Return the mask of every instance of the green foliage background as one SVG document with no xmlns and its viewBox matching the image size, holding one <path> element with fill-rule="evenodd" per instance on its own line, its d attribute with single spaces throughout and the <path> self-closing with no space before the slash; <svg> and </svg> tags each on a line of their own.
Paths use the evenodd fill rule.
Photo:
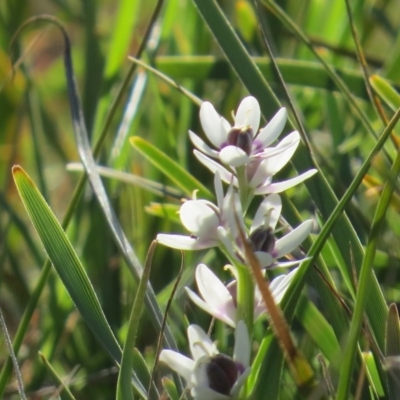
<svg viewBox="0 0 400 400">
<path fill-rule="evenodd" d="M 57 27 L 41 21 L 31 25 L 12 41 L 13 36 L 27 18 L 45 13 L 56 16 L 65 26 L 71 41 L 73 59 L 87 128 L 92 146 L 106 133 L 97 161 L 115 172 L 103 179 L 109 199 L 140 263 L 144 264 L 148 247 L 158 232 L 182 232 L 176 212 L 181 198 L 191 196 L 128 142 L 133 135 L 143 138 L 179 164 L 212 191 L 212 176 L 194 159 L 187 133 L 189 129 L 201 134 L 197 100 L 185 95 L 170 83 L 127 59 L 137 54 L 157 4 L 153 1 L 38 1 L 5 0 L 0 5 L 0 201 L 0 304 L 10 336 L 14 337 L 37 285 L 46 255 L 17 192 L 11 175 L 11 166 L 19 164 L 27 171 L 59 220 L 63 220 L 82 172 L 67 165 L 80 161 L 72 127 L 63 60 L 64 41 Z M 290 107 L 287 94 L 274 68 L 264 40 L 269 44 L 306 135 L 308 147 L 304 146 L 293 164 L 301 172 L 310 166 L 303 154 L 310 154 L 321 170 L 311 189 L 302 185 L 285 196 L 285 217 L 292 223 L 313 215 L 322 228 L 333 209 L 322 176 L 340 200 L 353 181 L 400 102 L 397 92 L 400 86 L 399 2 L 358 0 L 350 3 L 355 28 L 366 59 L 368 74 L 387 79 L 393 92 L 375 80 L 382 115 L 378 114 L 368 95 L 344 1 L 311 0 L 255 3 L 242 0 L 217 2 L 254 66 L 262 72 L 258 78 L 218 20 L 216 1 L 169 0 L 162 5 L 141 59 L 199 98 L 211 101 L 227 119 L 248 91 L 259 99 L 265 117 L 272 117 L 279 105 L 269 97 L 267 87 L 257 84 L 262 76 L 281 104 Z M 370 168 L 345 208 L 352 232 L 361 243 L 360 250 L 347 235 L 346 221 L 338 218 L 336 229 L 343 232 L 343 240 L 330 236 L 315 264 L 310 265 L 299 288 L 306 286 L 301 297 L 295 289 L 284 305 L 300 348 L 312 362 L 320 381 L 327 375 L 332 379 L 332 398 L 340 398 L 340 366 L 341 352 L 346 350 L 346 339 L 359 291 L 368 293 L 373 284 L 358 288 L 365 247 L 385 182 L 395 187 L 376 239 L 377 250 L 370 260 L 386 303 L 399 303 L 400 230 L 398 177 L 388 174 L 400 143 L 395 129 L 379 153 L 373 156 Z M 57 397 L 57 379 L 38 355 L 39 350 L 61 378 L 66 381 L 76 399 L 114 399 L 119 371 L 73 304 L 57 272 L 51 272 L 23 334 L 23 342 L 17 356 L 28 399 Z M 114 240 L 95 196 L 87 184 L 76 205 L 66 232 L 91 281 L 108 322 L 120 343 L 125 343 L 130 314 L 138 284 Z M 224 277 L 222 256 L 216 251 L 181 254 L 159 246 L 152 261 L 150 281 L 163 312 L 182 264 L 184 269 L 167 319 L 179 348 L 185 351 L 187 321 L 207 326 L 210 318 L 189 303 L 182 287 L 193 283 L 193 270 L 200 261 L 214 267 Z M 364 325 L 360 338 L 360 350 L 373 349 L 380 376 L 358 385 L 357 378 L 363 375 L 360 359 L 348 372 L 354 375 L 351 392 L 361 387 L 360 398 L 396 398 L 396 372 L 387 374 L 383 369 L 385 346 L 393 344 L 392 354 L 400 354 L 400 344 L 386 335 L 387 314 L 367 305 L 371 337 Z M 270 350 L 263 366 L 271 399 L 301 398 L 279 356 Z M 152 368 L 159 334 L 148 312 L 143 312 L 135 345 Z M 231 348 L 226 329 L 217 323 L 214 332 L 222 350 Z M 2 374 L 3 398 L 18 398 L 16 385 Z M 120 171 L 150 180 L 141 185 L 114 171 Z M 263 342 L 265 322 L 255 326 L 256 343 Z M 5 364 L 9 352 L 2 337 L 0 363 Z M 317 356 L 320 352 L 331 368 L 325 373 Z M 399 332 L 397 316 L 392 309 L 393 336 Z M 282 179 L 295 173 L 292 165 L 279 174 Z M 304 248 L 309 249 L 319 233 L 318 228 Z M 152 181 L 166 186 L 154 194 Z M 13 75 L 10 59 L 17 65 Z"/>
</svg>

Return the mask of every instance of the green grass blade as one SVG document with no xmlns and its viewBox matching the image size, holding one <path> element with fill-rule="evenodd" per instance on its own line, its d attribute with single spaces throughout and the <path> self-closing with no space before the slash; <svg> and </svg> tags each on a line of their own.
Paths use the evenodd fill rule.
<svg viewBox="0 0 400 400">
<path fill-rule="evenodd" d="M 155 64 L 158 70 L 173 79 L 180 81 L 186 78 L 198 80 L 211 79 L 227 79 L 230 74 L 229 64 L 226 60 L 208 55 L 197 56 L 158 56 L 155 60 Z M 286 83 L 331 91 L 334 90 L 334 82 L 323 66 L 318 63 L 309 61 L 278 58 L 276 61 Z M 337 72 L 341 77 L 353 95 L 363 99 L 368 99 L 363 79 L 360 73 L 352 70 L 344 69 L 339 69 Z M 252 59 L 268 82 L 275 83 L 277 78 L 274 73 L 269 59 L 265 57 L 253 57 Z"/>
<path fill-rule="evenodd" d="M 39 352 L 39 356 L 40 356 L 47 369 L 48 369 L 52 376 L 56 381 L 58 385 L 62 387 L 63 392 L 63 396 L 69 400 L 76 400 L 75 398 L 68 387 L 63 380 L 58 374 L 56 371 L 44 355 L 43 353 Z M 61 393 L 61 389 L 58 389 L 58 392 Z"/>
<path fill-rule="evenodd" d="M 103 346 L 117 364 L 121 359 L 121 349 L 105 317 L 95 292 L 79 259 L 61 226 L 33 182 L 21 167 L 15 166 L 12 171 L 18 191 L 32 222 L 53 265 L 67 290 L 86 323 Z M 143 393 L 143 388 L 139 381 L 133 381 L 138 391 Z"/>
<path fill-rule="evenodd" d="M 127 337 L 124 345 L 120 370 L 118 378 L 116 400 L 133 400 L 134 398 L 131 385 L 132 372 L 135 343 L 142 312 L 143 310 L 147 284 L 149 279 L 153 256 L 156 246 L 156 242 L 153 241 L 149 249 L 148 254 L 141 279 L 136 294 L 129 321 Z"/>
<path fill-rule="evenodd" d="M 400 96 L 399 94 L 388 81 L 378 75 L 374 75 L 370 77 L 370 82 L 372 86 L 375 91 L 379 96 L 393 111 L 397 111 L 400 107 Z"/>
<path fill-rule="evenodd" d="M 309 334 L 314 342 L 316 343 L 318 348 L 331 363 L 337 361 L 341 351 L 339 343 L 330 325 L 314 304 L 304 296 L 302 296 L 299 301 L 296 311 L 296 316 Z"/>
<path fill-rule="evenodd" d="M 81 263 L 70 242 L 58 221 L 33 182 L 23 169 L 16 165 L 13 169 L 13 175 L 20 196 L 32 222 L 52 263 L 63 282 L 67 290 L 83 317 L 85 321 L 102 344 L 116 362 L 119 362 L 121 357 L 121 350 L 118 343 L 107 322 L 96 295 L 87 275 Z"/>
<path fill-rule="evenodd" d="M 166 155 L 152 144 L 139 137 L 132 137 L 129 142 L 155 166 L 177 185 L 182 190 L 189 196 L 192 196 L 193 191 L 198 190 L 198 194 L 199 198 L 204 198 L 213 199 L 213 194 L 205 186 L 190 174 L 176 162 Z"/>
<path fill-rule="evenodd" d="M 358 290 L 353 318 L 351 324 L 349 336 L 344 353 L 343 366 L 341 370 L 338 387 L 337 400 L 344 400 L 348 398 L 351 379 L 359 337 L 364 316 L 364 311 L 367 303 L 367 299 L 370 294 L 370 290 L 373 279 L 372 269 L 377 245 L 382 227 L 385 222 L 385 215 L 390 202 L 394 187 L 400 172 L 400 153 L 399 151 L 390 172 L 389 178 L 384 187 L 381 197 L 377 206 L 370 232 L 367 246 L 360 272 Z"/>
</svg>

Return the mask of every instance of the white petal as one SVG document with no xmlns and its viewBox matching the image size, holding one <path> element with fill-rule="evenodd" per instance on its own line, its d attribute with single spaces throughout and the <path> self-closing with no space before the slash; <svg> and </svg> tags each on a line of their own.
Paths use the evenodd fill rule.
<svg viewBox="0 0 400 400">
<path fill-rule="evenodd" d="M 236 146 L 231 145 L 225 147 L 220 151 L 219 156 L 220 159 L 223 163 L 228 165 L 232 167 L 238 167 L 247 164 L 250 160 L 249 156 L 240 148 Z"/>
<path fill-rule="evenodd" d="M 276 258 L 279 258 L 290 253 L 302 243 L 307 237 L 310 233 L 312 229 L 313 224 L 313 220 L 309 220 L 305 221 L 300 225 L 292 231 L 280 239 L 276 241 L 274 250 L 277 254 Z"/>
<path fill-rule="evenodd" d="M 251 368 L 249 367 L 241 374 L 235 383 L 230 392 L 230 396 L 235 399 L 238 398 L 241 388 L 245 382 L 247 378 L 250 374 L 251 370 Z"/>
<path fill-rule="evenodd" d="M 298 265 L 304 261 L 308 260 L 312 257 L 305 257 L 307 258 L 299 259 L 300 260 L 287 261 L 283 262 L 279 261 L 275 262 L 272 268 L 287 268 Z"/>
<path fill-rule="evenodd" d="M 316 169 L 312 169 L 294 178 L 281 182 L 271 184 L 267 182 L 267 183 L 260 186 L 255 189 L 254 194 L 280 193 L 300 183 L 314 175 L 317 171 Z"/>
<path fill-rule="evenodd" d="M 236 310 L 233 299 L 229 291 L 226 287 L 212 271 L 204 264 L 199 264 L 196 270 L 196 280 L 199 291 L 204 300 L 211 308 L 215 309 L 217 314 L 223 315 L 227 315 L 231 320 L 235 320 Z"/>
<path fill-rule="evenodd" d="M 172 248 L 184 250 L 199 250 L 214 247 L 218 245 L 218 241 L 214 239 L 202 238 L 204 239 L 193 238 L 189 236 L 169 234 L 158 234 L 156 239 L 159 243 Z"/>
<path fill-rule="evenodd" d="M 251 233 L 258 228 L 264 225 L 266 217 L 268 221 L 268 226 L 274 229 L 279 219 L 281 213 L 282 205 L 281 199 L 279 195 L 275 194 L 272 194 L 265 198 L 262 202 L 257 210 L 255 215 L 253 221 L 250 231 Z"/>
<path fill-rule="evenodd" d="M 216 111 L 212 104 L 208 102 L 203 102 L 200 108 L 200 121 L 204 131 L 206 135 L 210 141 L 215 147 L 219 149 L 221 145 L 226 139 L 227 133 L 224 128 L 225 125 L 221 118 Z"/>
<path fill-rule="evenodd" d="M 224 312 L 220 312 L 215 308 L 212 307 L 204 301 L 196 294 L 188 288 L 186 286 L 185 289 L 187 293 L 190 298 L 197 306 L 201 308 L 209 314 L 225 323 L 230 326 L 235 327 L 236 312 L 233 313 L 235 314 L 232 318 L 228 316 L 228 313 Z"/>
<path fill-rule="evenodd" d="M 225 168 L 213 160 L 212 160 L 200 152 L 196 150 L 193 151 L 193 152 L 197 159 L 204 165 L 212 172 L 214 173 L 218 171 L 222 180 L 230 185 L 231 180 L 236 187 L 238 186 L 237 178 L 230 172 Z"/>
<path fill-rule="evenodd" d="M 227 400 L 231 399 L 231 397 L 217 392 L 213 390 L 206 386 L 196 386 L 191 390 L 191 394 L 195 400 Z"/>
<path fill-rule="evenodd" d="M 246 324 L 243 320 L 239 320 L 237 324 L 235 332 L 235 340 L 234 355 L 233 357 L 234 361 L 241 363 L 246 369 L 250 364 L 251 349 L 249 336 Z"/>
<path fill-rule="evenodd" d="M 162 350 L 160 354 L 159 361 L 160 361 L 166 364 L 185 379 L 187 383 L 190 383 L 191 375 L 195 365 L 195 362 L 191 359 L 177 352 L 170 350 Z"/>
<path fill-rule="evenodd" d="M 214 158 L 218 158 L 219 156 L 219 152 L 214 150 L 207 145 L 201 138 L 191 131 L 189 131 L 189 136 L 194 146 L 207 155 Z"/>
<path fill-rule="evenodd" d="M 250 125 L 253 130 L 253 137 L 258 131 L 261 114 L 259 104 L 257 100 L 253 96 L 248 96 L 242 100 L 238 108 L 235 118 L 235 126 L 243 126 Z"/>
<path fill-rule="evenodd" d="M 260 131 L 256 138 L 263 144 L 263 147 L 266 147 L 272 143 L 278 138 L 282 131 L 286 123 L 287 119 L 287 113 L 286 108 L 281 108 L 274 116 L 266 126 L 262 129 Z"/>
<path fill-rule="evenodd" d="M 182 204 L 180 211 L 180 220 L 187 230 L 195 235 L 199 238 L 212 239 L 216 239 L 216 230 L 220 223 L 220 221 L 215 209 L 211 208 L 208 204 L 201 200 L 189 200 Z"/>
<path fill-rule="evenodd" d="M 223 206 L 223 202 L 224 198 L 223 188 L 221 179 L 220 174 L 217 170 L 215 173 L 214 180 L 214 185 L 217 201 L 218 209 L 221 210 Z"/>
<path fill-rule="evenodd" d="M 274 263 L 274 259 L 271 254 L 267 253 L 268 252 L 256 251 L 255 254 L 258 259 L 260 263 L 261 268 L 266 268 L 273 264 Z"/>
<path fill-rule="evenodd" d="M 298 146 L 300 141 L 300 135 L 296 130 L 286 137 L 276 146 L 276 150 L 282 150 L 273 156 L 265 158 L 260 165 L 263 169 L 266 174 L 271 176 L 274 175 L 284 167 L 291 159 Z"/>
<path fill-rule="evenodd" d="M 296 268 L 288 274 L 279 276 L 273 280 L 270 284 L 270 288 L 276 302 L 276 303 L 280 303 L 286 291 L 293 279 L 295 275 L 298 270 L 298 268 Z"/>
<path fill-rule="evenodd" d="M 272 176 L 268 174 L 268 171 L 263 170 L 262 161 L 258 166 L 255 172 L 250 181 L 249 185 L 253 188 L 263 187 L 269 185 L 270 182 L 272 182 Z"/>
<path fill-rule="evenodd" d="M 197 325 L 189 325 L 187 332 L 190 345 L 191 353 L 195 361 L 200 359 L 200 358 L 205 356 L 207 357 L 211 357 L 219 353 L 216 346 L 202 329 Z"/>
</svg>

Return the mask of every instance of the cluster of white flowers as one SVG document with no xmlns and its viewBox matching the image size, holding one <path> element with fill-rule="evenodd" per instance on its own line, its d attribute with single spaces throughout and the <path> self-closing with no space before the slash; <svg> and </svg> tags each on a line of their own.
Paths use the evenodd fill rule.
<svg viewBox="0 0 400 400">
<path fill-rule="evenodd" d="M 235 279 L 226 286 L 204 263 L 196 268 L 196 281 L 200 296 L 187 287 L 187 294 L 192 301 L 215 318 L 236 329 L 236 341 L 233 358 L 220 354 L 215 345 L 199 326 L 191 325 L 187 330 L 193 360 L 170 350 L 162 350 L 160 360 L 167 364 L 184 378 L 194 399 L 233 399 L 238 397 L 241 388 L 250 372 L 250 339 L 246 325 L 238 313 L 237 294 L 238 266 L 247 264 L 241 232 L 246 235 L 262 268 L 287 267 L 298 265 L 302 260 L 287 258 L 308 236 L 312 228 L 312 220 L 307 220 L 294 229 L 277 227 L 281 218 L 282 202 L 278 194 L 302 182 L 317 172 L 313 169 L 286 181 L 273 183 L 273 176 L 289 162 L 301 140 L 297 131 L 291 133 L 274 146 L 286 123 L 287 115 L 285 108 L 280 109 L 267 125 L 259 130 L 261 112 L 257 100 L 250 96 L 243 99 L 236 113 L 232 127 L 227 120 L 220 116 L 209 102 L 204 102 L 200 109 L 200 122 L 212 148 L 193 132 L 189 132 L 190 138 L 195 147 L 194 153 L 197 159 L 213 173 L 217 205 L 207 200 L 193 198 L 184 202 L 180 209 L 180 220 L 190 235 L 159 234 L 156 241 L 172 248 L 186 250 L 196 250 L 219 247 L 229 259 Z M 278 304 L 298 269 L 281 275 L 270 282 L 270 289 L 275 300 Z M 267 313 L 258 287 L 253 285 L 254 296 L 253 311 L 254 320 Z M 264 196 L 248 228 L 245 222 L 246 210 L 256 194 Z M 289 232 L 284 235 L 275 235 L 284 228 Z M 223 188 L 223 181 L 229 185 L 225 195 Z"/>
</svg>

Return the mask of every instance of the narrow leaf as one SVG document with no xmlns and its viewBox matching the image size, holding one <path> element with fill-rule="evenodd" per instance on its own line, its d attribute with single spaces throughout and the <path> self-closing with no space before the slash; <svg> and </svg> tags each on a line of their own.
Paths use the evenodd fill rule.
<svg viewBox="0 0 400 400">
<path fill-rule="evenodd" d="M 32 222 L 41 240 L 47 254 L 67 290 L 86 323 L 100 342 L 108 352 L 115 362 L 119 363 L 121 359 L 121 349 L 105 317 L 97 297 L 89 279 L 77 255 L 64 231 L 32 180 L 20 166 L 13 166 L 13 176 L 20 196 Z M 135 388 L 144 394 L 144 390 L 139 381 L 134 380 Z"/>
<path fill-rule="evenodd" d="M 212 193 L 202 184 L 177 163 L 150 143 L 139 137 L 132 137 L 130 140 L 131 144 L 138 150 L 155 166 L 169 178 L 182 190 L 190 197 L 196 189 L 198 192 L 199 198 L 205 198 L 212 199 L 213 197 Z"/>
</svg>

